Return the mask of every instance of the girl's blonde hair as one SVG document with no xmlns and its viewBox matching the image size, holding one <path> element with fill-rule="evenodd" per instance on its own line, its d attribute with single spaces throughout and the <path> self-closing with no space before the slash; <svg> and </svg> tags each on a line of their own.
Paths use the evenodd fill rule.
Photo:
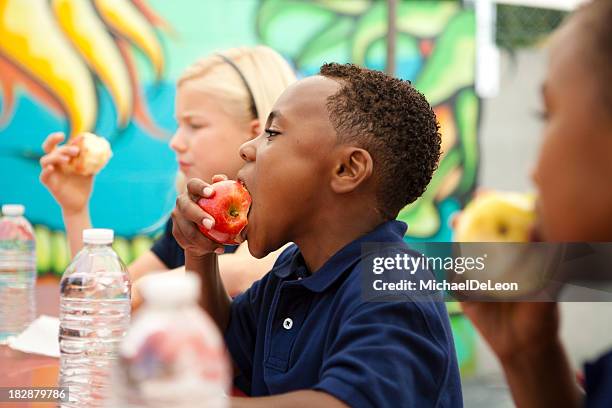
<svg viewBox="0 0 612 408">
<path fill-rule="evenodd" d="M 274 103 L 287 86 L 296 80 L 295 74 L 287 61 L 271 48 L 263 45 L 252 47 L 232 48 L 212 54 L 197 61 L 186 69 L 178 80 L 177 88 L 187 82 L 196 87 L 219 102 L 219 106 L 228 114 L 246 126 L 252 119 L 259 119 L 260 126 L 264 126 Z M 185 188 L 186 179 L 179 171 L 176 180 L 176 190 L 182 192 Z M 258 118 L 253 118 L 253 110 L 258 113 Z M 234 65 L 226 61 L 225 58 L 229 59 Z M 240 70 L 239 74 L 236 69 Z"/>
<path fill-rule="evenodd" d="M 266 46 L 234 48 L 212 54 L 198 61 L 186 69 L 178 81 L 179 87 L 187 81 L 191 82 L 203 92 L 210 94 L 221 102 L 221 106 L 231 115 L 247 123 L 253 119 L 251 98 L 245 80 L 250 88 L 260 123 L 263 126 L 274 103 L 287 86 L 296 80 L 295 74 L 285 59 L 272 49 Z M 229 59 L 235 67 L 226 61 L 223 57 Z M 240 70 L 244 79 L 242 79 L 236 68 Z"/>
<path fill-rule="evenodd" d="M 296 80 L 296 76 L 287 61 L 275 51 L 269 47 L 261 46 L 233 48 L 212 54 L 199 60 L 187 68 L 179 79 L 177 88 L 187 82 L 201 91 L 209 95 L 219 102 L 219 106 L 229 115 L 246 126 L 252 119 L 259 119 L 260 127 L 264 125 L 275 101 L 288 86 Z M 179 191 L 183 191 L 185 183 L 184 178 L 180 172 L 176 184 Z M 258 113 L 258 118 L 253 117 L 254 110 Z M 231 62 L 225 61 L 227 57 Z"/>
</svg>

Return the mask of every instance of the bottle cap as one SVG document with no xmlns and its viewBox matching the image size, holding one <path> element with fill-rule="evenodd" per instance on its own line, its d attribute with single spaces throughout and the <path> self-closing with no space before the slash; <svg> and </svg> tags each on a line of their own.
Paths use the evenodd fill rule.
<svg viewBox="0 0 612 408">
<path fill-rule="evenodd" d="M 195 273 L 187 272 L 173 271 L 169 272 L 165 271 L 150 274 L 140 280 L 140 287 L 142 295 L 147 303 L 153 303 L 176 304 L 194 302 L 199 298 L 200 292 L 200 279 Z"/>
<path fill-rule="evenodd" d="M 87 229 L 83 230 L 82 236 L 84 244 L 112 244 L 114 237 L 114 231 L 111 229 L 100 229 L 95 228 L 91 229 Z"/>
<path fill-rule="evenodd" d="M 2 214 L 6 216 L 22 216 L 25 212 L 25 208 L 23 205 L 17 204 L 4 204 L 6 205 L 2 205 Z"/>
</svg>

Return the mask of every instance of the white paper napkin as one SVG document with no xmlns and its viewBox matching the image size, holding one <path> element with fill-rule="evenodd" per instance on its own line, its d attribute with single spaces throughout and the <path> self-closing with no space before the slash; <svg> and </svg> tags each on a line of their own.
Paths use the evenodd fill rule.
<svg viewBox="0 0 612 408">
<path fill-rule="evenodd" d="M 9 348 L 27 353 L 39 354 L 52 357 L 60 357 L 58 337 L 59 333 L 59 319 L 51 316 L 41 315 L 35 320 L 21 333 L 17 336 L 9 339 Z"/>
</svg>

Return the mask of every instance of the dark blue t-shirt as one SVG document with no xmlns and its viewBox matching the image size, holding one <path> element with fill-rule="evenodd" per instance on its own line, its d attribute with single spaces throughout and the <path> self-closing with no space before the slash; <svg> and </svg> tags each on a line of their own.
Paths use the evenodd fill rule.
<svg viewBox="0 0 612 408">
<path fill-rule="evenodd" d="M 265 396 L 306 389 L 320 390 L 330 394 L 353 407 L 462 407 L 462 397 L 458 366 L 447 312 L 442 302 L 367 302 L 361 295 L 360 265 L 363 261 L 362 244 L 366 242 L 402 243 L 406 225 L 397 221 L 389 221 L 337 252 L 315 274 L 309 274 L 298 247 L 293 245 L 281 254 L 272 270 L 232 303 L 229 323 L 225 336 L 228 348 L 240 373 L 235 379 L 235 385 L 250 396 Z"/>
<path fill-rule="evenodd" d="M 152 246 L 151 250 L 169 270 L 185 265 L 185 257 L 183 248 L 176 241 L 172 233 L 173 225 L 171 217 L 167 222 L 163 233 Z M 232 253 L 236 250 L 237 246 L 224 246 L 225 253 Z"/>
<path fill-rule="evenodd" d="M 612 350 L 597 360 L 585 365 L 585 389 L 586 393 L 585 406 L 589 408 L 612 407 Z"/>
</svg>

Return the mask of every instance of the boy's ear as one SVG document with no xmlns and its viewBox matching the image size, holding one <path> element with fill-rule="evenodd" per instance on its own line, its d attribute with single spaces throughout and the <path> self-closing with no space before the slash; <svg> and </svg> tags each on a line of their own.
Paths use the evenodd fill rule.
<svg viewBox="0 0 612 408">
<path fill-rule="evenodd" d="M 334 167 L 331 182 L 332 190 L 337 193 L 347 193 L 354 190 L 371 176 L 373 171 L 373 159 L 368 151 L 354 146 L 345 146 L 339 153 L 339 159 Z"/>
<path fill-rule="evenodd" d="M 259 119 L 254 119 L 249 123 L 250 131 L 250 136 L 249 140 L 251 140 L 257 137 L 261 132 L 262 131 Z"/>
</svg>

